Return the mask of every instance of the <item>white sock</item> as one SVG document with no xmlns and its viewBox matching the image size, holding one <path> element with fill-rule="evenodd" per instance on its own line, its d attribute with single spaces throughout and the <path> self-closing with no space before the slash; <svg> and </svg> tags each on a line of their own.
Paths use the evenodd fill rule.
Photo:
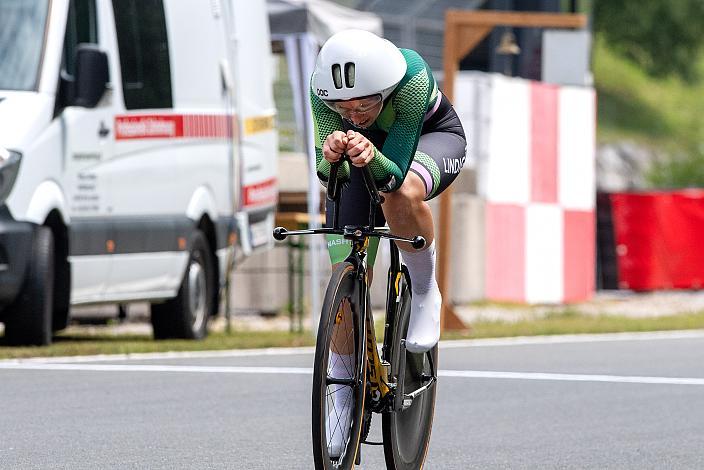
<svg viewBox="0 0 704 470">
<path fill-rule="evenodd" d="M 353 355 L 339 354 L 333 351 L 330 351 L 329 358 L 329 362 L 330 366 L 329 371 L 329 376 L 339 379 L 352 378 L 353 376 Z"/>
<path fill-rule="evenodd" d="M 330 445 L 329 449 L 329 453 L 331 457 L 335 458 L 339 457 L 341 453 L 348 436 L 351 415 L 352 399 L 352 387 L 338 385 L 333 393 L 333 405 L 328 407 L 328 415 L 326 423 L 328 441 Z M 353 355 L 338 354 L 331 350 L 329 357 L 330 369 L 329 376 L 340 379 L 354 377 L 353 368 L 354 364 Z"/>
<path fill-rule="evenodd" d="M 353 368 L 354 364 L 353 355 L 338 354 L 331 350 L 329 360 L 331 365 L 329 375 L 334 378 L 341 379 L 347 379 L 354 377 Z M 338 413 L 340 413 L 351 405 L 351 396 L 352 388 L 348 386 L 338 385 L 333 393 L 333 397 L 334 405 Z"/>
<path fill-rule="evenodd" d="M 411 314 L 406 342 L 406 348 L 413 353 L 421 353 L 429 350 L 437 344 L 440 334 L 440 312 L 442 301 L 435 277 L 435 243 L 433 242 L 426 250 L 413 252 L 401 251 L 403 262 L 407 267 L 411 278 L 412 290 L 412 297 Z"/>
</svg>

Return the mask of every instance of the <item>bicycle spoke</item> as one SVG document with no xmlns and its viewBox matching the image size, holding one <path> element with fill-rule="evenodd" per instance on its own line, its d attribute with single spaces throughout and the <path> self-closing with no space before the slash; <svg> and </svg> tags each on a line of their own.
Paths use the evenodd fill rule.
<svg viewBox="0 0 704 470">
<path fill-rule="evenodd" d="M 332 340 L 330 350 L 339 354 L 345 354 L 348 352 L 354 352 L 354 327 L 351 320 L 352 313 L 350 304 L 348 299 L 344 299 L 337 314 L 337 318 L 341 320 L 334 325 L 335 333 Z M 345 375 L 351 378 L 355 375 L 349 364 L 344 364 Z M 335 369 L 339 359 L 336 359 L 328 364 L 328 376 L 330 376 L 330 372 Z"/>
<path fill-rule="evenodd" d="M 351 306 L 349 312 L 343 315 L 343 320 L 342 331 L 347 333 L 345 336 L 345 341 L 343 345 L 344 350 L 350 350 L 354 351 L 354 346 L 349 347 L 351 342 L 353 345 L 353 338 L 354 334 L 353 327 L 351 320 Z M 346 375 L 349 377 L 354 377 L 354 373 L 353 370 L 350 370 L 350 364 L 346 364 L 345 367 Z"/>
<path fill-rule="evenodd" d="M 344 455 L 347 446 L 349 429 L 344 429 L 349 427 L 349 423 L 346 423 L 344 414 L 346 408 L 348 414 L 350 410 L 350 402 L 352 398 L 352 394 L 349 394 L 343 403 L 342 410 L 338 410 L 333 400 L 332 407 L 335 414 L 336 420 L 334 428 L 331 432 L 328 442 L 328 447 L 330 447 L 333 438 L 338 431 L 345 442 L 345 447 L 340 455 Z"/>
</svg>

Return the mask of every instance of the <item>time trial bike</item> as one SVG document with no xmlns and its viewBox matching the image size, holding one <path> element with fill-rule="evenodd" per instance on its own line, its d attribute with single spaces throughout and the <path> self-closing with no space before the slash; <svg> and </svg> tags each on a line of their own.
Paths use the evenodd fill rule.
<svg viewBox="0 0 704 470">
<path fill-rule="evenodd" d="M 413 354 L 406 350 L 405 343 L 410 314 L 412 290 L 408 269 L 401 263 L 397 243 L 409 243 L 417 250 L 427 243 L 420 235 L 410 239 L 392 235 L 387 227 L 374 227 L 376 209 L 383 201 L 368 167 L 362 167 L 365 184 L 370 195 L 369 225 L 339 227 L 340 195 L 342 188 L 336 177 L 342 159 L 331 166 L 327 196 L 334 204 L 329 228 L 289 231 L 281 226 L 274 229 L 274 238 L 282 240 L 291 235 L 337 234 L 351 241 L 352 249 L 346 260 L 338 265 L 331 276 L 324 299 L 317 336 L 312 393 L 312 433 L 315 470 L 350 469 L 361 462 L 361 444 L 383 445 L 387 468 L 397 470 L 417 470 L 422 468 L 428 449 L 434 412 L 437 378 L 437 346 L 425 353 Z M 387 292 L 383 342 L 379 351 L 370 301 L 367 265 L 367 248 L 371 237 L 389 239 L 391 260 L 387 278 Z M 373 414 L 381 414 L 383 442 L 369 442 L 368 438 Z M 343 367 L 333 362 L 343 355 L 352 359 Z"/>
</svg>

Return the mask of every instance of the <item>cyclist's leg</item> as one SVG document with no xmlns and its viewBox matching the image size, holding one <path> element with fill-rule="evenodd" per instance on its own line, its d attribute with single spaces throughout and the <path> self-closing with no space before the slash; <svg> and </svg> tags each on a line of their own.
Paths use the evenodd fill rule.
<svg viewBox="0 0 704 470">
<path fill-rule="evenodd" d="M 333 269 L 335 269 L 339 263 L 343 262 L 350 253 L 352 248 L 351 241 L 345 239 L 341 236 L 337 235 L 326 235 L 327 247 Z M 367 253 L 367 260 L 368 272 L 371 284 L 372 271 L 378 251 L 379 239 L 375 238 L 370 238 Z"/>
<path fill-rule="evenodd" d="M 383 208 L 392 232 L 399 235 L 409 237 L 416 235 L 423 235 L 428 242 L 427 248 L 419 251 L 413 250 L 409 245 L 400 244 L 401 255 L 410 272 L 413 292 L 412 312 L 407 341 L 407 347 L 412 352 L 423 352 L 433 347 L 439 338 L 441 298 L 435 278 L 435 251 L 432 213 L 426 201 L 438 195 L 452 183 L 457 176 L 464 162 L 466 142 L 463 135 L 451 132 L 435 132 L 421 135 L 417 151 L 408 174 L 401 187 L 395 192 L 387 194 Z"/>
</svg>

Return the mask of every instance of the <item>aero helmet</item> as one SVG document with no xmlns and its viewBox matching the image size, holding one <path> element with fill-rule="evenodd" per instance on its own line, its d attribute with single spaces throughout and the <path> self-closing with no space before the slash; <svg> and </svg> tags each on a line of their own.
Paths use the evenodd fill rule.
<svg viewBox="0 0 704 470">
<path fill-rule="evenodd" d="M 325 42 L 318 55 L 312 77 L 313 92 L 324 101 L 336 101 L 354 99 L 374 95 L 381 95 L 382 100 L 387 98 L 406 73 L 407 64 L 403 55 L 393 43 L 370 32 L 362 30 L 351 29 L 336 33 Z"/>
</svg>

